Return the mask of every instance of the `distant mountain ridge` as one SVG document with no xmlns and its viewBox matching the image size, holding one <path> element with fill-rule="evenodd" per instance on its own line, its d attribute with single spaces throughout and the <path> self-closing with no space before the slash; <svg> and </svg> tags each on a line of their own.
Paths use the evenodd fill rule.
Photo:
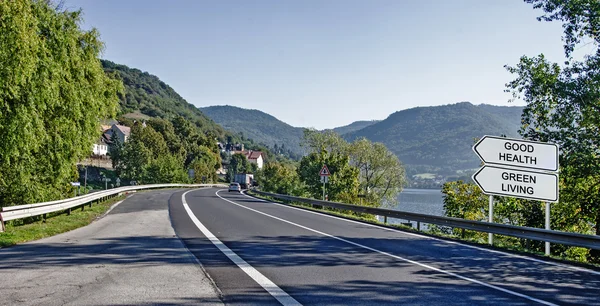
<svg viewBox="0 0 600 306">
<path fill-rule="evenodd" d="M 363 137 L 375 142 L 382 142 L 405 164 L 409 174 L 424 173 L 434 173 L 452 175 L 459 171 L 479 167 L 480 161 L 472 151 L 473 140 L 487 134 L 492 135 L 506 135 L 510 137 L 519 137 L 517 132 L 520 127 L 520 118 L 523 107 L 514 106 L 474 105 L 468 101 L 459 103 L 439 106 L 419 107 L 398 111 L 380 121 L 358 121 L 351 124 L 332 129 L 349 141 Z M 232 106 L 211 106 L 200 109 L 203 113 L 228 130 L 241 133 L 246 137 L 272 148 L 276 145 L 279 149 L 283 146 L 300 158 L 303 151 L 300 145 L 303 134 L 303 128 L 292 126 L 268 114 L 258 110 L 250 110 Z"/>
<path fill-rule="evenodd" d="M 380 122 L 380 120 L 373 120 L 369 121 L 356 121 L 348 125 L 334 128 L 333 131 L 334 131 L 339 134 L 342 135 L 360 130 L 376 123 Z"/>
<path fill-rule="evenodd" d="M 472 151 L 473 140 L 487 134 L 492 135 L 505 135 L 509 137 L 518 137 L 518 130 L 521 124 L 520 117 L 524 107 L 512 106 L 474 105 L 468 102 L 462 102 L 456 104 L 428 107 L 418 107 L 393 113 L 386 119 L 357 131 L 345 134 L 345 138 L 350 141 L 360 137 L 365 137 L 375 142 L 382 142 L 416 173 L 422 173 L 429 172 L 450 174 L 457 171 L 479 167 L 480 161 Z"/>
<path fill-rule="evenodd" d="M 212 106 L 200 108 L 201 111 L 214 121 L 228 130 L 240 133 L 245 137 L 279 151 L 287 152 L 292 157 L 300 158 L 302 151 L 300 146 L 300 142 L 303 136 L 303 128 L 294 127 L 262 111 L 251 109 L 245 109 L 233 106 L 226 105 L 224 106 Z"/>
</svg>

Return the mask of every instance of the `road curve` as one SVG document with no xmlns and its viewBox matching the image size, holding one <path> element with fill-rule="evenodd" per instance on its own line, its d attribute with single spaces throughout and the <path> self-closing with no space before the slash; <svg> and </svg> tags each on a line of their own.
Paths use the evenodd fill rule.
<svg viewBox="0 0 600 306">
<path fill-rule="evenodd" d="M 496 305 L 500 304 L 521 305 L 600 305 L 600 272 L 505 253 L 346 220 L 260 200 L 225 190 L 206 189 L 191 191 L 180 197 L 172 197 L 169 207 L 173 226 L 178 235 L 202 264 L 220 290 L 225 304 L 295 305 L 396 305 L 400 304 L 469 305 Z"/>
<path fill-rule="evenodd" d="M 176 236 L 171 225 L 168 212 L 168 202 L 173 197 L 181 197 L 183 190 L 157 190 L 137 193 L 124 201 L 103 218 L 85 227 L 52 237 L 0 250 L 0 305 L 210 305 L 222 305 L 218 291 L 190 253 Z"/>
</svg>

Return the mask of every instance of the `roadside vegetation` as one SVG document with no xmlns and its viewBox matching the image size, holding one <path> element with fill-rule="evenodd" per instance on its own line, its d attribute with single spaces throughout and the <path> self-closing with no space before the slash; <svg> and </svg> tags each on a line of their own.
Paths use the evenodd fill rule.
<svg viewBox="0 0 600 306">
<path fill-rule="evenodd" d="M 0 247 L 5 247 L 29 241 L 45 238 L 69 231 L 88 225 L 102 215 L 114 204 L 126 197 L 116 197 L 100 203 L 73 208 L 70 215 L 65 212 L 60 212 L 48 214 L 45 220 L 40 216 L 7 222 L 5 232 L 0 233 Z"/>
<path fill-rule="evenodd" d="M 397 197 L 406 182 L 404 169 L 398 158 L 381 143 L 373 143 L 366 139 L 362 138 L 350 143 L 333 131 L 304 130 L 303 146 L 309 153 L 297 163 L 270 162 L 256 175 L 259 185 L 263 191 L 320 199 L 323 197 L 323 186 L 319 174 L 322 167 L 326 165 L 331 173 L 329 180 L 325 187 L 325 194 L 329 200 L 375 207 L 394 207 L 397 203 Z"/>
<path fill-rule="evenodd" d="M 524 0 L 543 13 L 537 20 L 562 23 L 564 31 L 563 36 L 565 60 L 562 64 L 549 62 L 543 54 L 533 57 L 523 56 L 517 64 L 505 68 L 516 77 L 506 85 L 506 91 L 512 94 L 514 99 L 523 99 L 527 104 L 523 111 L 520 135 L 527 139 L 557 143 L 560 147 L 560 202 L 551 205 L 551 228 L 555 230 L 600 235 L 600 3 L 596 0 L 568 1 L 538 0 Z M 443 184 L 444 208 L 447 216 L 483 221 L 487 220 L 488 212 L 487 198 L 475 185 L 457 181 Z M 539 228 L 544 228 L 544 207 L 542 202 L 500 197 L 496 197 L 495 210 L 495 222 Z M 552 245 L 552 255 L 585 262 L 600 263 L 600 250 Z M 506 237 L 498 237 L 497 244 L 539 252 L 543 251 L 544 243 Z M 465 239 L 484 241 L 488 234 L 454 230 L 454 234 Z M 591 50 L 579 60 L 574 55 L 576 50 Z M 452 229 L 440 229 L 448 234 Z"/>
</svg>

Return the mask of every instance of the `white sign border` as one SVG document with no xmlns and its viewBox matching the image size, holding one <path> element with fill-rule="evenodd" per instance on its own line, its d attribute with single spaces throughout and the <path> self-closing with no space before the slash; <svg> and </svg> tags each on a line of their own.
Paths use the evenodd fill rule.
<svg viewBox="0 0 600 306">
<path fill-rule="evenodd" d="M 472 147 L 472 149 L 482 162 L 486 165 L 496 165 L 501 166 L 521 168 L 537 170 L 541 171 L 558 172 L 559 170 L 559 153 L 560 153 L 558 144 L 546 142 L 533 141 L 529 140 L 512 138 L 487 135 L 485 135 L 478 141 Z M 500 163 L 492 162 L 486 162 L 476 149 L 477 146 L 487 138 L 505 140 L 510 141 L 531 143 L 543 145 L 550 145 L 555 147 L 556 151 L 556 166 L 554 170 L 550 170 L 518 165 Z"/>
<path fill-rule="evenodd" d="M 500 167 L 493 165 L 488 164 L 484 164 L 479 170 L 472 175 L 472 179 L 484 194 L 489 195 L 493 195 L 497 196 L 518 198 L 528 200 L 533 200 L 547 202 L 555 203 L 559 202 L 559 192 L 560 188 L 559 186 L 560 182 L 558 173 L 552 172 L 537 171 L 527 170 L 516 168 L 504 167 Z M 533 197 L 521 196 L 510 194 L 506 194 L 491 192 L 487 192 L 476 178 L 476 175 L 480 173 L 486 167 L 506 170 L 513 171 L 519 171 L 537 174 L 550 175 L 555 177 L 556 181 L 556 199 L 552 200 L 537 198 Z"/>
</svg>

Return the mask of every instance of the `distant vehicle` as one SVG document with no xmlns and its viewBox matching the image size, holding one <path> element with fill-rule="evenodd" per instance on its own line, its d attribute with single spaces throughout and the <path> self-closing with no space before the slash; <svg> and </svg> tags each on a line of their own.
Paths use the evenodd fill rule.
<svg viewBox="0 0 600 306">
<path fill-rule="evenodd" d="M 236 182 L 229 184 L 228 192 L 234 191 L 241 192 L 241 188 L 239 183 L 234 183 Z"/>
<path fill-rule="evenodd" d="M 252 184 L 254 180 L 254 178 L 253 174 L 239 173 L 234 175 L 234 182 L 239 183 L 242 189 L 248 189 Z"/>
</svg>

